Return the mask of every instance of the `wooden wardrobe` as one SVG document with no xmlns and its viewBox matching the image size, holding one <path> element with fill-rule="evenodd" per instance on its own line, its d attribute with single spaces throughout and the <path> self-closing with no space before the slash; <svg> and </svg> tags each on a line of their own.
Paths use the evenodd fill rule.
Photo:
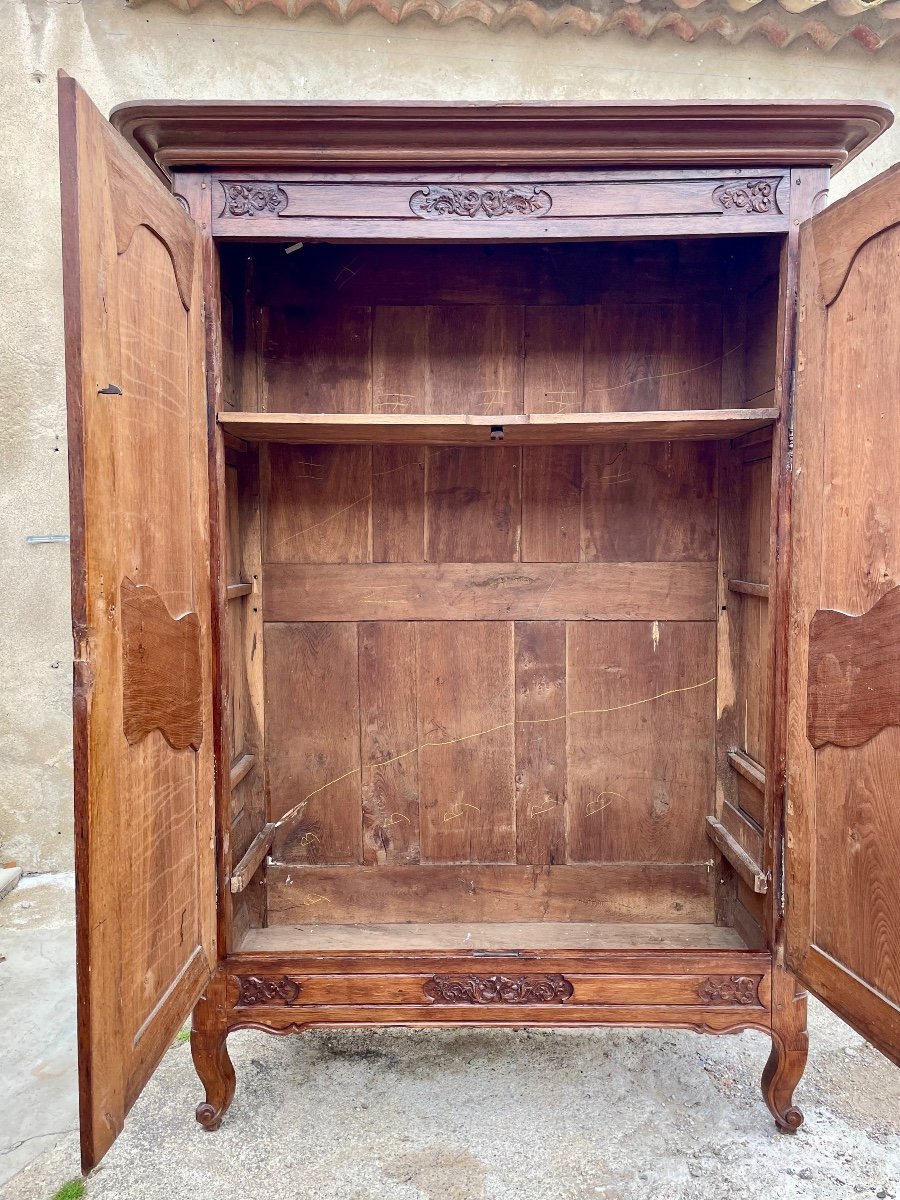
<svg viewBox="0 0 900 1200">
<path fill-rule="evenodd" d="M 717 1034 L 759 1028 L 773 1039 L 761 1091 L 779 1128 L 794 1131 L 804 1118 L 791 1099 L 807 1058 L 806 987 L 897 1062 L 900 1057 L 900 172 L 894 168 L 822 212 L 830 176 L 890 124 L 889 109 L 859 102 L 509 106 L 127 103 L 107 122 L 63 73 L 60 110 L 71 498 L 81 1103 L 84 1167 L 98 1161 L 189 1011 L 205 1128 L 218 1128 L 235 1090 L 225 1038 L 240 1026 L 285 1033 L 326 1026 L 670 1026 Z"/>
</svg>

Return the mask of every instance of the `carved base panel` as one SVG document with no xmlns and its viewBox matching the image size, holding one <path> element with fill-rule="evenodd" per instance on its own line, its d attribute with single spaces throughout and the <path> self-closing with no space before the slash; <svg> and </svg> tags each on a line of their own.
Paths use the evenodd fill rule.
<svg viewBox="0 0 900 1200">
<path fill-rule="evenodd" d="M 224 1040 L 228 1032 L 244 1026 L 282 1035 L 322 1027 L 534 1026 L 561 1027 L 609 1026 L 682 1028 L 719 1035 L 755 1028 L 771 1035 L 774 1048 L 762 1078 L 763 1095 L 780 1129 L 796 1129 L 803 1118 L 791 1096 L 805 1065 L 805 1000 L 795 997 L 793 979 L 774 969 L 765 952 L 663 953 L 635 952 L 533 956 L 472 961 L 470 956 L 449 954 L 397 960 L 388 955 L 310 955 L 301 960 L 256 953 L 227 961 L 211 986 L 221 1004 L 200 1003 L 194 1017 L 195 1062 L 209 1097 L 197 1116 L 208 1129 L 216 1127 L 229 1100 L 232 1086 Z"/>
</svg>

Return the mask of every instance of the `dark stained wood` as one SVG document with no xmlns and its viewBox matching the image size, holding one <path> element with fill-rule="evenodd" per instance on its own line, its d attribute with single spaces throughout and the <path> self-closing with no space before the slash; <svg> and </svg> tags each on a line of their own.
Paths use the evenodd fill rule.
<svg viewBox="0 0 900 1200">
<path fill-rule="evenodd" d="M 264 613 L 267 621 L 441 620 L 449 614 L 458 620 L 670 620 L 713 621 L 715 614 L 715 568 L 713 563 L 636 562 L 570 563 L 457 563 L 341 565 L 272 564 L 264 569 Z"/>
<path fill-rule="evenodd" d="M 276 441 L 300 443 L 371 443 L 489 446 L 491 427 L 502 424 L 504 446 L 559 443 L 570 444 L 629 442 L 685 440 L 698 441 L 733 438 L 740 433 L 771 425 L 779 416 L 776 408 L 732 410 L 628 413 L 624 412 L 541 414 L 501 413 L 498 417 L 465 414 L 440 416 L 398 414 L 390 416 L 351 414 L 343 416 L 276 413 L 222 412 L 218 422 L 228 431 L 250 441 Z"/>
<path fill-rule="evenodd" d="M 516 865 L 432 863 L 415 867 L 317 867 L 275 864 L 269 867 L 270 924 L 310 923 L 331 924 L 419 921 L 640 921 L 693 922 L 712 921 L 712 904 L 710 874 L 704 864 L 619 864 L 565 865 L 542 868 Z"/>
<path fill-rule="evenodd" d="M 261 411 L 296 413 L 367 413 L 372 411 L 371 348 L 371 310 L 366 307 L 341 306 L 336 308 L 262 309 L 262 334 Z"/>
<path fill-rule="evenodd" d="M 900 575 L 900 479 L 895 448 L 900 438 L 900 412 L 896 404 L 896 380 L 900 374 L 900 339 L 885 335 L 898 305 L 893 280 L 900 243 L 897 201 L 900 171 L 893 169 L 857 191 L 838 220 L 830 209 L 808 222 L 801 237 L 801 287 L 795 439 L 794 583 L 791 601 L 790 752 L 787 942 L 789 964 L 809 987 L 895 1061 L 900 1062 L 900 928 L 894 916 L 900 908 L 900 814 L 896 802 L 896 781 L 900 767 L 900 728 L 892 724 L 874 732 L 891 715 L 888 701 L 895 636 L 886 617 L 895 607 Z M 870 671 L 867 645 L 858 664 L 869 680 L 851 688 L 846 670 L 858 626 L 870 626 L 865 640 L 882 644 L 876 671 Z M 850 264 L 841 287 L 835 290 L 833 263 Z M 822 693 L 827 680 L 837 690 L 833 701 Z M 867 614 L 843 620 L 840 613 Z"/>
<path fill-rule="evenodd" d="M 809 629 L 807 709 L 807 735 L 814 748 L 829 744 L 846 748 L 863 745 L 887 727 L 900 725 L 900 589 L 900 585 L 885 594 L 866 612 L 857 616 L 831 610 L 819 610 L 813 615 Z"/>
<path fill-rule="evenodd" d="M 199 749 L 203 736 L 203 707 L 200 621 L 195 611 L 173 619 L 160 595 L 150 585 L 137 585 L 125 577 L 120 586 L 121 609 L 123 730 L 128 743 L 138 743 L 156 729 L 174 750 Z"/>
<path fill-rule="evenodd" d="M 110 1147 L 132 1105 L 209 978 L 217 959 L 213 747 L 211 663 L 211 598 L 201 249 L 198 229 L 94 108 L 71 78 L 60 75 L 59 98 L 71 497 L 76 851 L 81 1145 L 83 1167 L 89 1171 Z M 173 637 L 187 657 L 179 663 Z"/>
<path fill-rule="evenodd" d="M 891 109 L 878 104 L 829 101 L 706 101 L 529 105 L 492 103 L 396 105 L 240 102 L 136 101 L 116 107 L 112 122 L 152 163 L 164 168 L 194 165 L 260 168 L 280 164 L 291 168 L 312 167 L 340 174 L 415 163 L 449 170 L 517 167 L 541 170 L 599 166 L 694 167 L 702 164 L 770 167 L 773 162 L 839 167 L 873 141 L 892 121 Z"/>
<path fill-rule="evenodd" d="M 425 476 L 427 448 L 419 446 L 379 445 L 372 446 L 372 562 L 408 562 L 423 561 L 425 557 Z"/>
</svg>

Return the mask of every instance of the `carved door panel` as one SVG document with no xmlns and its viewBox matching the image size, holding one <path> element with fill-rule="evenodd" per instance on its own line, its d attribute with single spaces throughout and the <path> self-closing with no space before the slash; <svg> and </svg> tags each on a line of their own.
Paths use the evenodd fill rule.
<svg viewBox="0 0 900 1200">
<path fill-rule="evenodd" d="M 787 961 L 809 988 L 895 1061 L 900 1060 L 900 389 L 900 168 L 894 168 L 806 223 L 801 232 L 798 355 L 796 366 L 793 485 L 786 878 Z"/>
<path fill-rule="evenodd" d="M 84 1167 L 91 1168 L 112 1144 L 128 1111 L 209 979 L 216 958 L 208 476 L 201 249 L 199 232 L 180 206 L 101 116 L 74 81 L 61 73 L 59 101 L 71 504 L 74 665 L 75 789 L 81 1134 Z"/>
</svg>

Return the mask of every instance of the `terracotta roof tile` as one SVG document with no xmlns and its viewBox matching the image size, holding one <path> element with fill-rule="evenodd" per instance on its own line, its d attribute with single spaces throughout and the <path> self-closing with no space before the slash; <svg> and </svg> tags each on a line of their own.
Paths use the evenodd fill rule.
<svg viewBox="0 0 900 1200">
<path fill-rule="evenodd" d="M 339 22 L 347 22 L 361 12 L 372 10 L 394 25 L 422 13 L 441 26 L 471 19 L 494 31 L 520 21 L 548 34 L 562 27 L 574 27 L 595 36 L 618 28 L 644 40 L 664 30 L 689 43 L 705 35 L 714 35 L 733 45 L 761 37 L 777 48 L 807 39 L 820 50 L 829 51 L 841 42 L 854 41 L 871 53 L 900 38 L 900 0 L 580 0 L 575 4 L 564 0 L 218 0 L 240 16 L 269 5 L 293 19 L 312 9 L 323 9 Z M 175 7 L 189 13 L 201 7 L 207 0 L 168 0 Z M 145 0 L 130 0 L 131 7 L 138 7 Z"/>
</svg>

